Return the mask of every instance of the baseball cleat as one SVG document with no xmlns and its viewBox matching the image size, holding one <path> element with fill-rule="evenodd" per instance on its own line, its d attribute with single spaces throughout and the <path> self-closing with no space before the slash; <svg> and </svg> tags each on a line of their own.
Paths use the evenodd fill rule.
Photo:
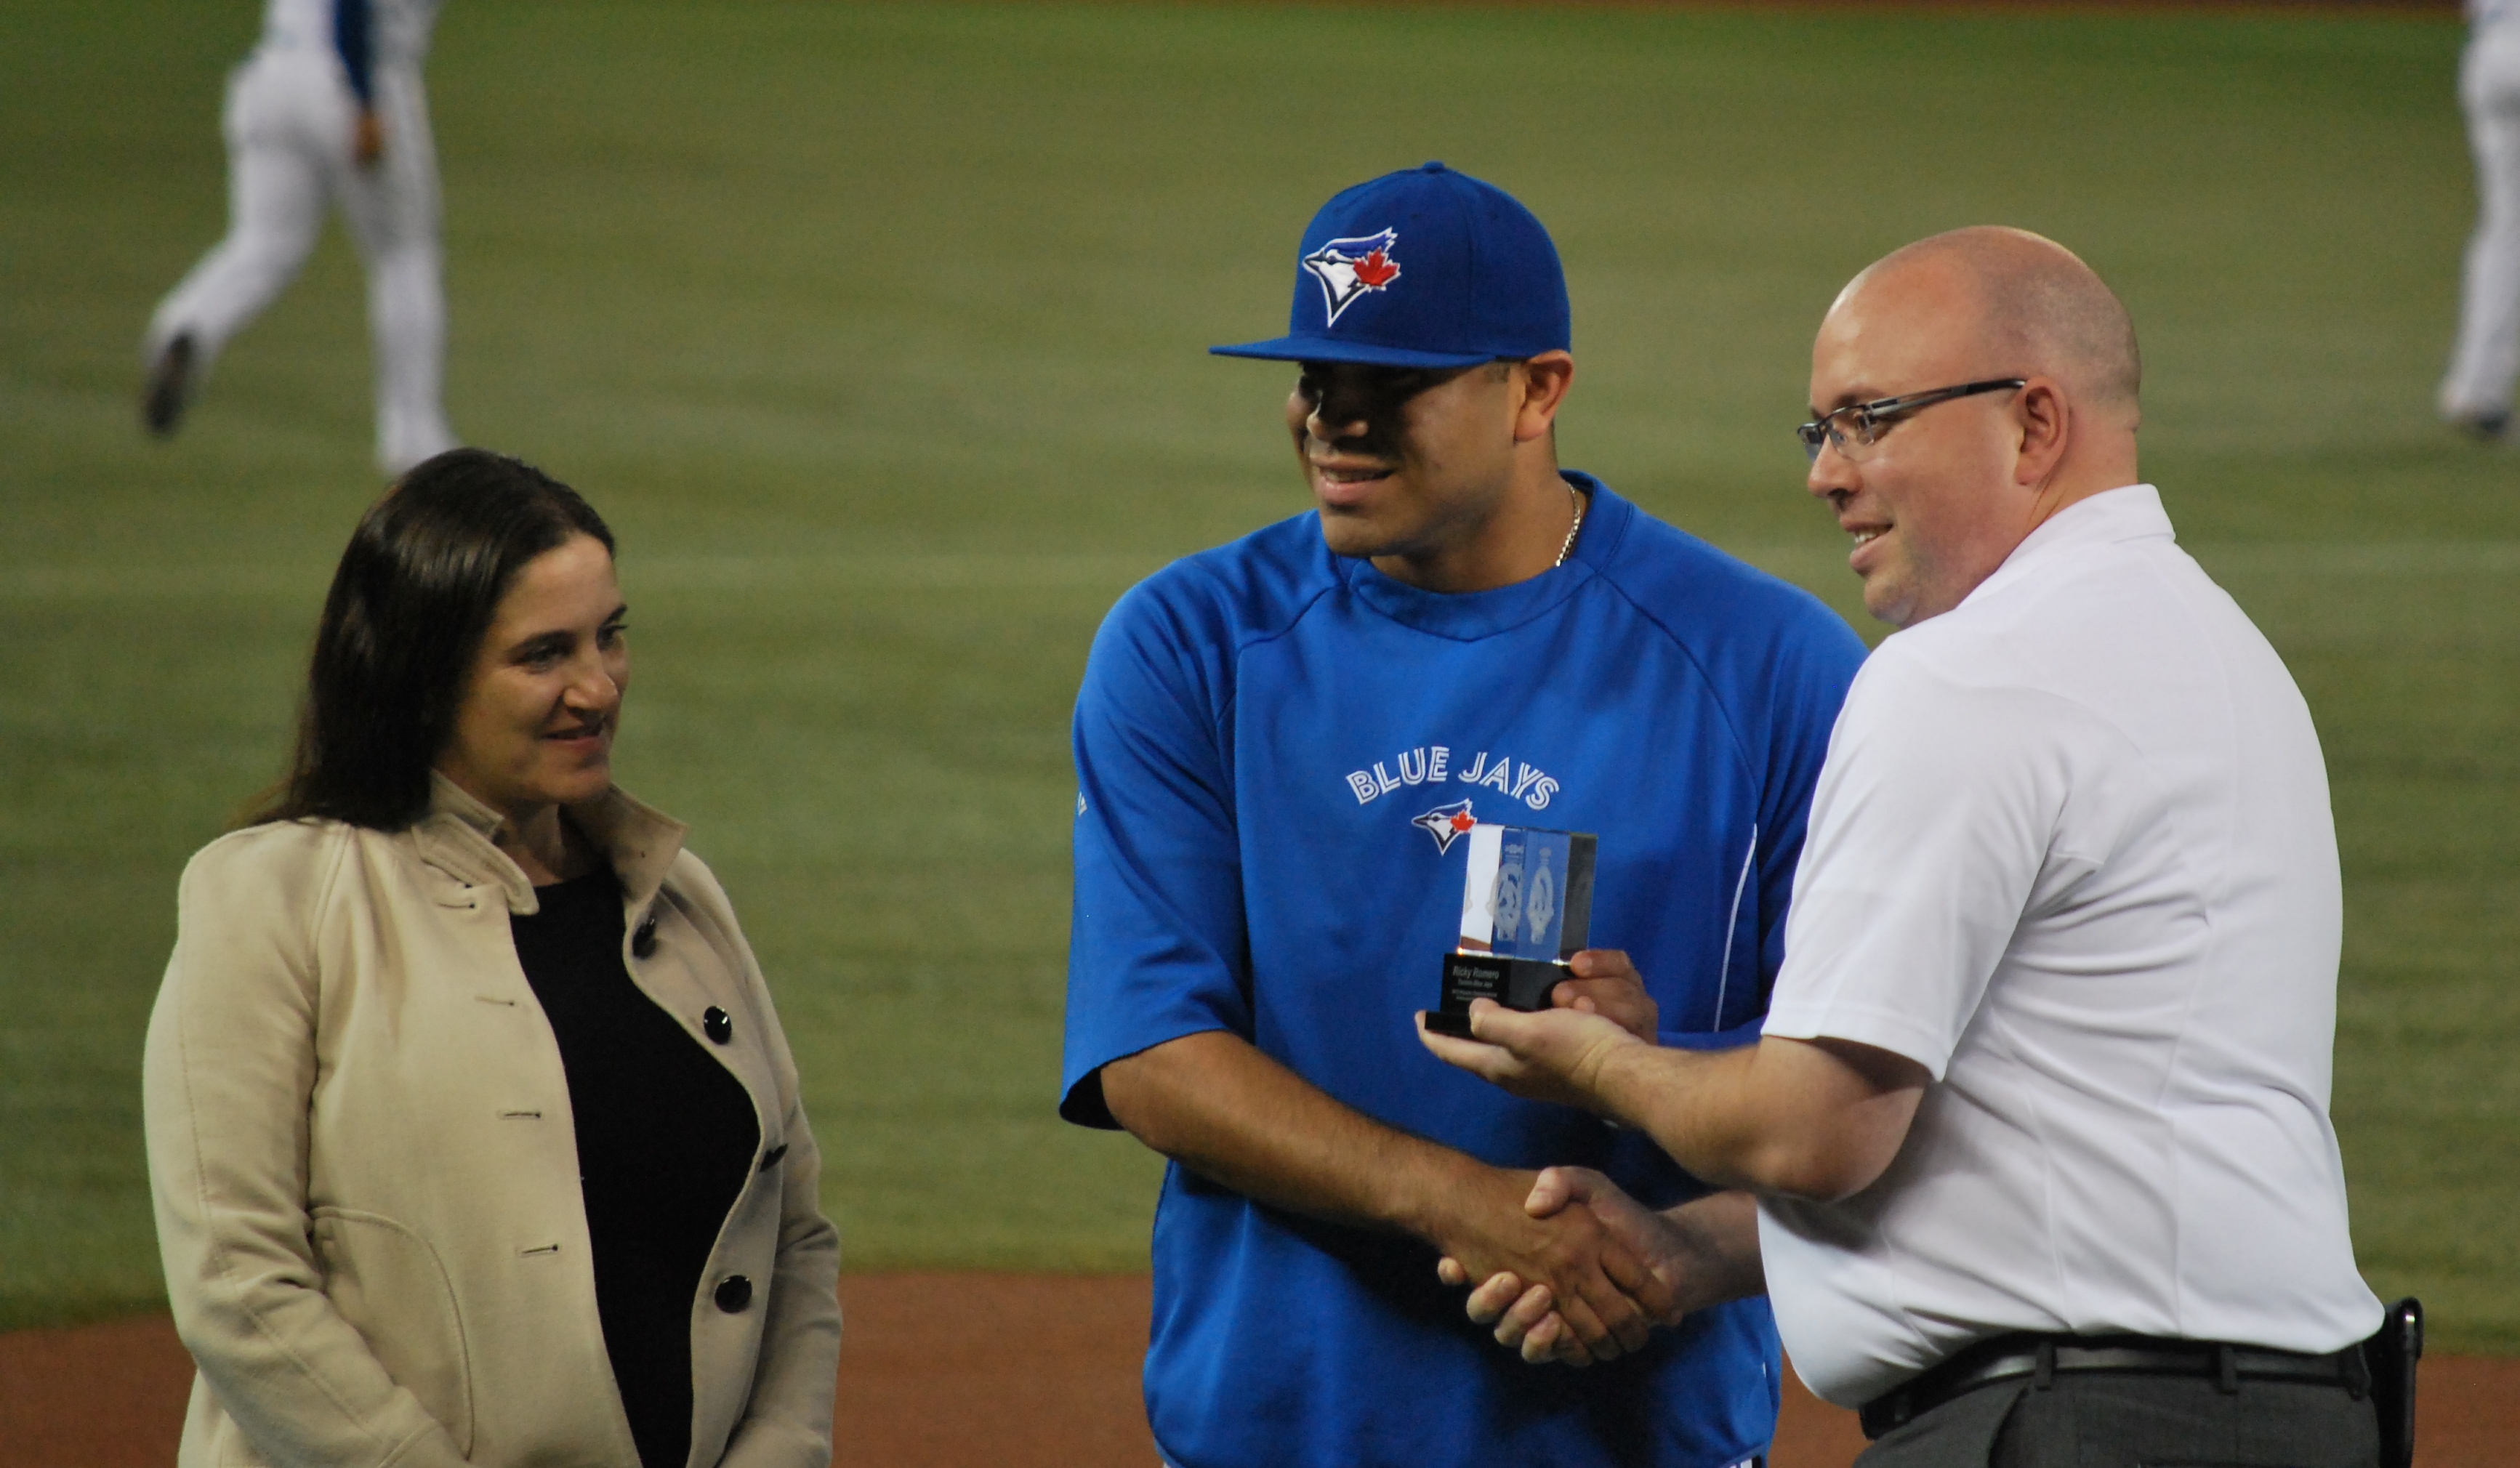
<svg viewBox="0 0 2520 1468">
<path fill-rule="evenodd" d="M 142 412 L 145 426 L 152 435 L 161 438 L 171 436 L 181 421 L 194 387 L 196 349 L 190 334 L 178 334 L 165 344 L 153 363 L 144 394 Z"/>
</svg>

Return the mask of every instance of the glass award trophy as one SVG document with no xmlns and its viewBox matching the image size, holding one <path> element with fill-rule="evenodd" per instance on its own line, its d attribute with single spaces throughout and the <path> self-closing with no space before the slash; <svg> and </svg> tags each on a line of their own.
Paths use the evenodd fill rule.
<svg viewBox="0 0 2520 1468">
<path fill-rule="evenodd" d="M 1457 950 L 1444 956 L 1441 1005 L 1423 1015 L 1428 1030 L 1467 1038 L 1469 1004 L 1482 997 L 1522 1011 L 1548 1008 L 1554 985 L 1571 977 L 1569 959 L 1587 947 L 1598 839 L 1594 834 L 1480 823 L 1467 831 L 1468 868 Z"/>
</svg>

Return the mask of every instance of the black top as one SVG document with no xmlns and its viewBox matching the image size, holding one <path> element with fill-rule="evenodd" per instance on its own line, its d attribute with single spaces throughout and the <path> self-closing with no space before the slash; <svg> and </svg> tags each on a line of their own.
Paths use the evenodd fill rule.
<svg viewBox="0 0 2520 1468">
<path fill-rule="evenodd" d="M 682 1468 L 689 1455 L 693 1400 L 691 1335 L 695 1296 L 718 1234 L 748 1175 L 760 1134 L 748 1092 L 705 1047 L 632 982 L 623 958 L 625 916 L 619 878 L 608 868 L 538 890 L 539 912 L 511 916 L 515 945 L 525 975 L 556 1035 L 568 1085 L 604 1341 L 644 1468 Z"/>
</svg>

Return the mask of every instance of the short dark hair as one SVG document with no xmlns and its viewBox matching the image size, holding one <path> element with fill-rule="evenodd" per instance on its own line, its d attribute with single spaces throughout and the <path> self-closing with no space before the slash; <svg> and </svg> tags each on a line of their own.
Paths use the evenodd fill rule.
<svg viewBox="0 0 2520 1468">
<path fill-rule="evenodd" d="M 582 533 L 614 550 L 609 527 L 574 490 L 517 459 L 478 449 L 456 449 L 426 461 L 403 475 L 363 516 L 341 557 L 318 625 L 290 767 L 246 823 L 321 817 L 386 831 L 405 829 L 425 816 L 430 801 L 430 770 L 452 733 L 470 668 L 502 598 L 527 562 Z"/>
</svg>

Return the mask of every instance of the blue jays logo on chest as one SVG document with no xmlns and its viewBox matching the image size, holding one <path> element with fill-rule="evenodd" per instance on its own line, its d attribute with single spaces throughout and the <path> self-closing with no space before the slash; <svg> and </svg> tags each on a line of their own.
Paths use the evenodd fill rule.
<svg viewBox="0 0 2520 1468">
<path fill-rule="evenodd" d="M 1410 823 L 1427 832 L 1435 840 L 1439 853 L 1448 852 L 1453 841 L 1469 830 L 1475 823 L 1471 800 L 1463 799 L 1435 807 L 1414 818 Z"/>
<path fill-rule="evenodd" d="M 1482 749 L 1465 765 L 1455 766 L 1451 746 L 1432 744 L 1404 750 L 1346 775 L 1343 780 L 1359 806 L 1370 805 L 1383 797 L 1414 786 L 1472 787 L 1496 790 L 1507 801 L 1517 801 L 1531 811 L 1545 810 L 1561 788 L 1560 781 L 1540 767 Z M 1427 832 L 1440 853 L 1447 852 L 1455 839 L 1477 822 L 1472 812 L 1474 796 L 1461 795 L 1411 817 L 1410 823 Z"/>
</svg>

